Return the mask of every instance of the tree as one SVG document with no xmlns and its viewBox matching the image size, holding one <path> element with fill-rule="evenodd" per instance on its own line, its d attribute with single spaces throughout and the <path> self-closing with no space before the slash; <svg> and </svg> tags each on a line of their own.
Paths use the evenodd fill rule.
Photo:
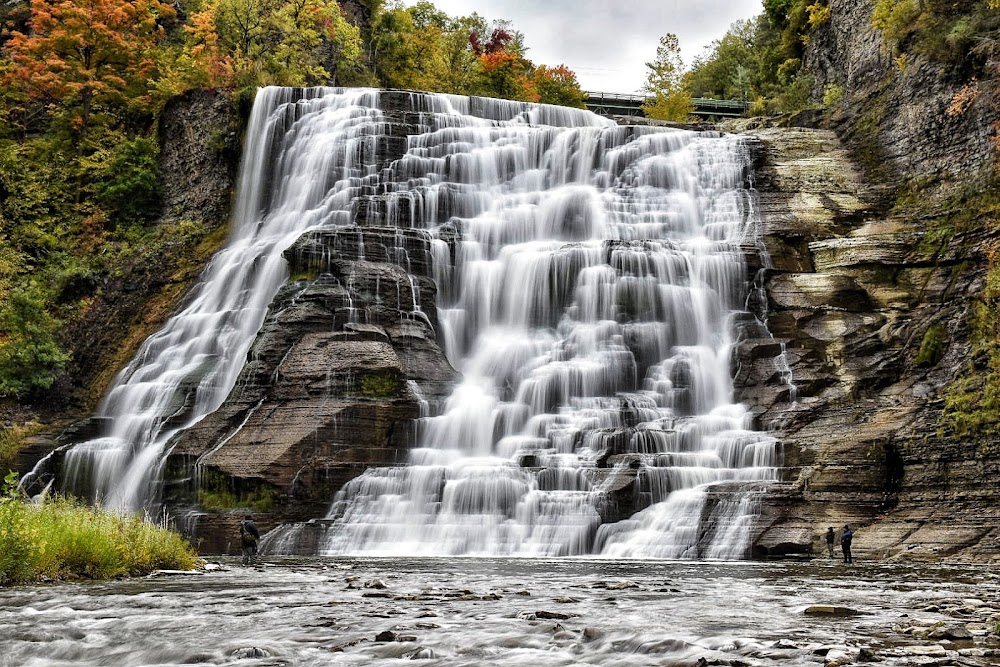
<svg viewBox="0 0 1000 667">
<path fill-rule="evenodd" d="M 148 81 L 155 63 L 149 54 L 163 33 L 160 22 L 174 17 L 172 6 L 156 0 L 31 0 L 30 32 L 14 31 L 7 45 L 11 65 L 3 83 L 29 98 L 52 104 L 73 113 L 72 121 L 81 139 L 90 123 L 95 106 L 136 106 L 142 108 L 149 104 Z"/>
<path fill-rule="evenodd" d="M 338 3 L 333 0 L 210 0 L 191 19 L 187 30 L 189 37 L 186 54 L 174 61 L 173 71 L 206 76 L 211 85 L 249 89 L 262 85 L 302 86 L 336 84 L 353 73 L 360 63 L 361 43 L 359 30 L 345 19 Z M 192 70 L 190 61 L 197 64 Z"/>
<path fill-rule="evenodd" d="M 552 68 L 541 65 L 533 70 L 530 77 L 539 96 L 539 102 L 578 108 L 585 108 L 585 101 L 586 97 L 577 80 L 575 73 L 563 65 Z"/>
<path fill-rule="evenodd" d="M 56 336 L 60 323 L 44 309 L 45 300 L 39 288 L 32 282 L 10 294 L 0 309 L 0 382 L 0 396 L 20 396 L 50 387 L 67 361 L 68 356 L 57 343 Z"/>
<path fill-rule="evenodd" d="M 669 33 L 660 39 L 655 60 L 646 63 L 648 72 L 644 90 L 652 95 L 652 99 L 643 105 L 643 111 L 649 118 L 679 122 L 686 122 L 694 111 L 694 106 L 691 94 L 685 89 L 683 79 L 683 66 L 678 38 L 673 34 Z"/>
</svg>

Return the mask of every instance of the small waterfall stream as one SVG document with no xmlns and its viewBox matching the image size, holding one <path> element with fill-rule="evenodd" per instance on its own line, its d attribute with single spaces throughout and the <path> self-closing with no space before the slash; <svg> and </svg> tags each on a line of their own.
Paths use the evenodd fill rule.
<svg viewBox="0 0 1000 667">
<path fill-rule="evenodd" d="M 161 470 L 171 437 L 216 410 L 232 389 L 273 296 L 287 279 L 287 265 L 281 253 L 305 231 L 316 226 L 346 224 L 349 220 L 350 202 L 367 165 L 372 164 L 373 146 L 380 129 L 377 92 L 362 90 L 334 94 L 324 89 L 302 90 L 266 88 L 259 91 L 247 129 L 248 139 L 239 182 L 231 237 L 213 259 L 184 306 L 161 330 L 146 340 L 130 364 L 115 378 L 96 415 L 106 427 L 100 437 L 73 446 L 66 454 L 63 489 L 114 508 L 134 511 L 148 508 L 156 502 Z"/>
</svg>

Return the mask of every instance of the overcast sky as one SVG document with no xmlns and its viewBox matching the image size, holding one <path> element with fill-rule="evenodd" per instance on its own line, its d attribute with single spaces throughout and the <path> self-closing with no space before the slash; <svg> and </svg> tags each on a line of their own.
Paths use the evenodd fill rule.
<svg viewBox="0 0 1000 667">
<path fill-rule="evenodd" d="M 678 34 L 686 67 L 713 41 L 722 37 L 732 22 L 758 15 L 762 10 L 762 0 L 432 0 L 439 9 L 455 17 L 477 12 L 488 20 L 507 19 L 525 35 L 529 59 L 536 63 L 551 66 L 563 64 L 574 70 L 584 90 L 627 93 L 636 92 L 644 83 L 646 72 L 645 63 L 654 59 L 659 38 L 669 32 Z"/>
</svg>

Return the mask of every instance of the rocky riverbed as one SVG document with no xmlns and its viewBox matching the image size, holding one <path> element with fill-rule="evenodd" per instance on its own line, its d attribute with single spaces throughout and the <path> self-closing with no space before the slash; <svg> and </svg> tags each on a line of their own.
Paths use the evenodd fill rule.
<svg viewBox="0 0 1000 667">
<path fill-rule="evenodd" d="M 857 564 L 849 567 L 825 559 L 802 563 L 689 563 L 638 561 L 491 559 L 350 559 L 270 560 L 251 569 L 230 561 L 200 574 L 156 576 L 138 580 L 6 589 L 0 592 L 0 666 L 73 665 L 393 665 L 411 661 L 425 665 L 672 665 L 893 665 L 976 666 L 1000 663 L 1000 644 L 994 630 L 1000 618 L 1000 576 L 980 568 Z"/>
</svg>

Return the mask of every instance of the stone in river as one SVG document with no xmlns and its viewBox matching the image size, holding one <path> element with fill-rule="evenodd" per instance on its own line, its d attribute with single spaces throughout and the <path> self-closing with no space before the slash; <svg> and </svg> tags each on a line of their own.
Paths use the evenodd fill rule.
<svg viewBox="0 0 1000 667">
<path fill-rule="evenodd" d="M 860 613 L 856 610 L 848 607 L 835 606 L 831 605 L 813 605 L 806 608 L 804 613 L 808 615 L 821 616 L 837 616 L 839 617 L 856 615 Z"/>
</svg>

